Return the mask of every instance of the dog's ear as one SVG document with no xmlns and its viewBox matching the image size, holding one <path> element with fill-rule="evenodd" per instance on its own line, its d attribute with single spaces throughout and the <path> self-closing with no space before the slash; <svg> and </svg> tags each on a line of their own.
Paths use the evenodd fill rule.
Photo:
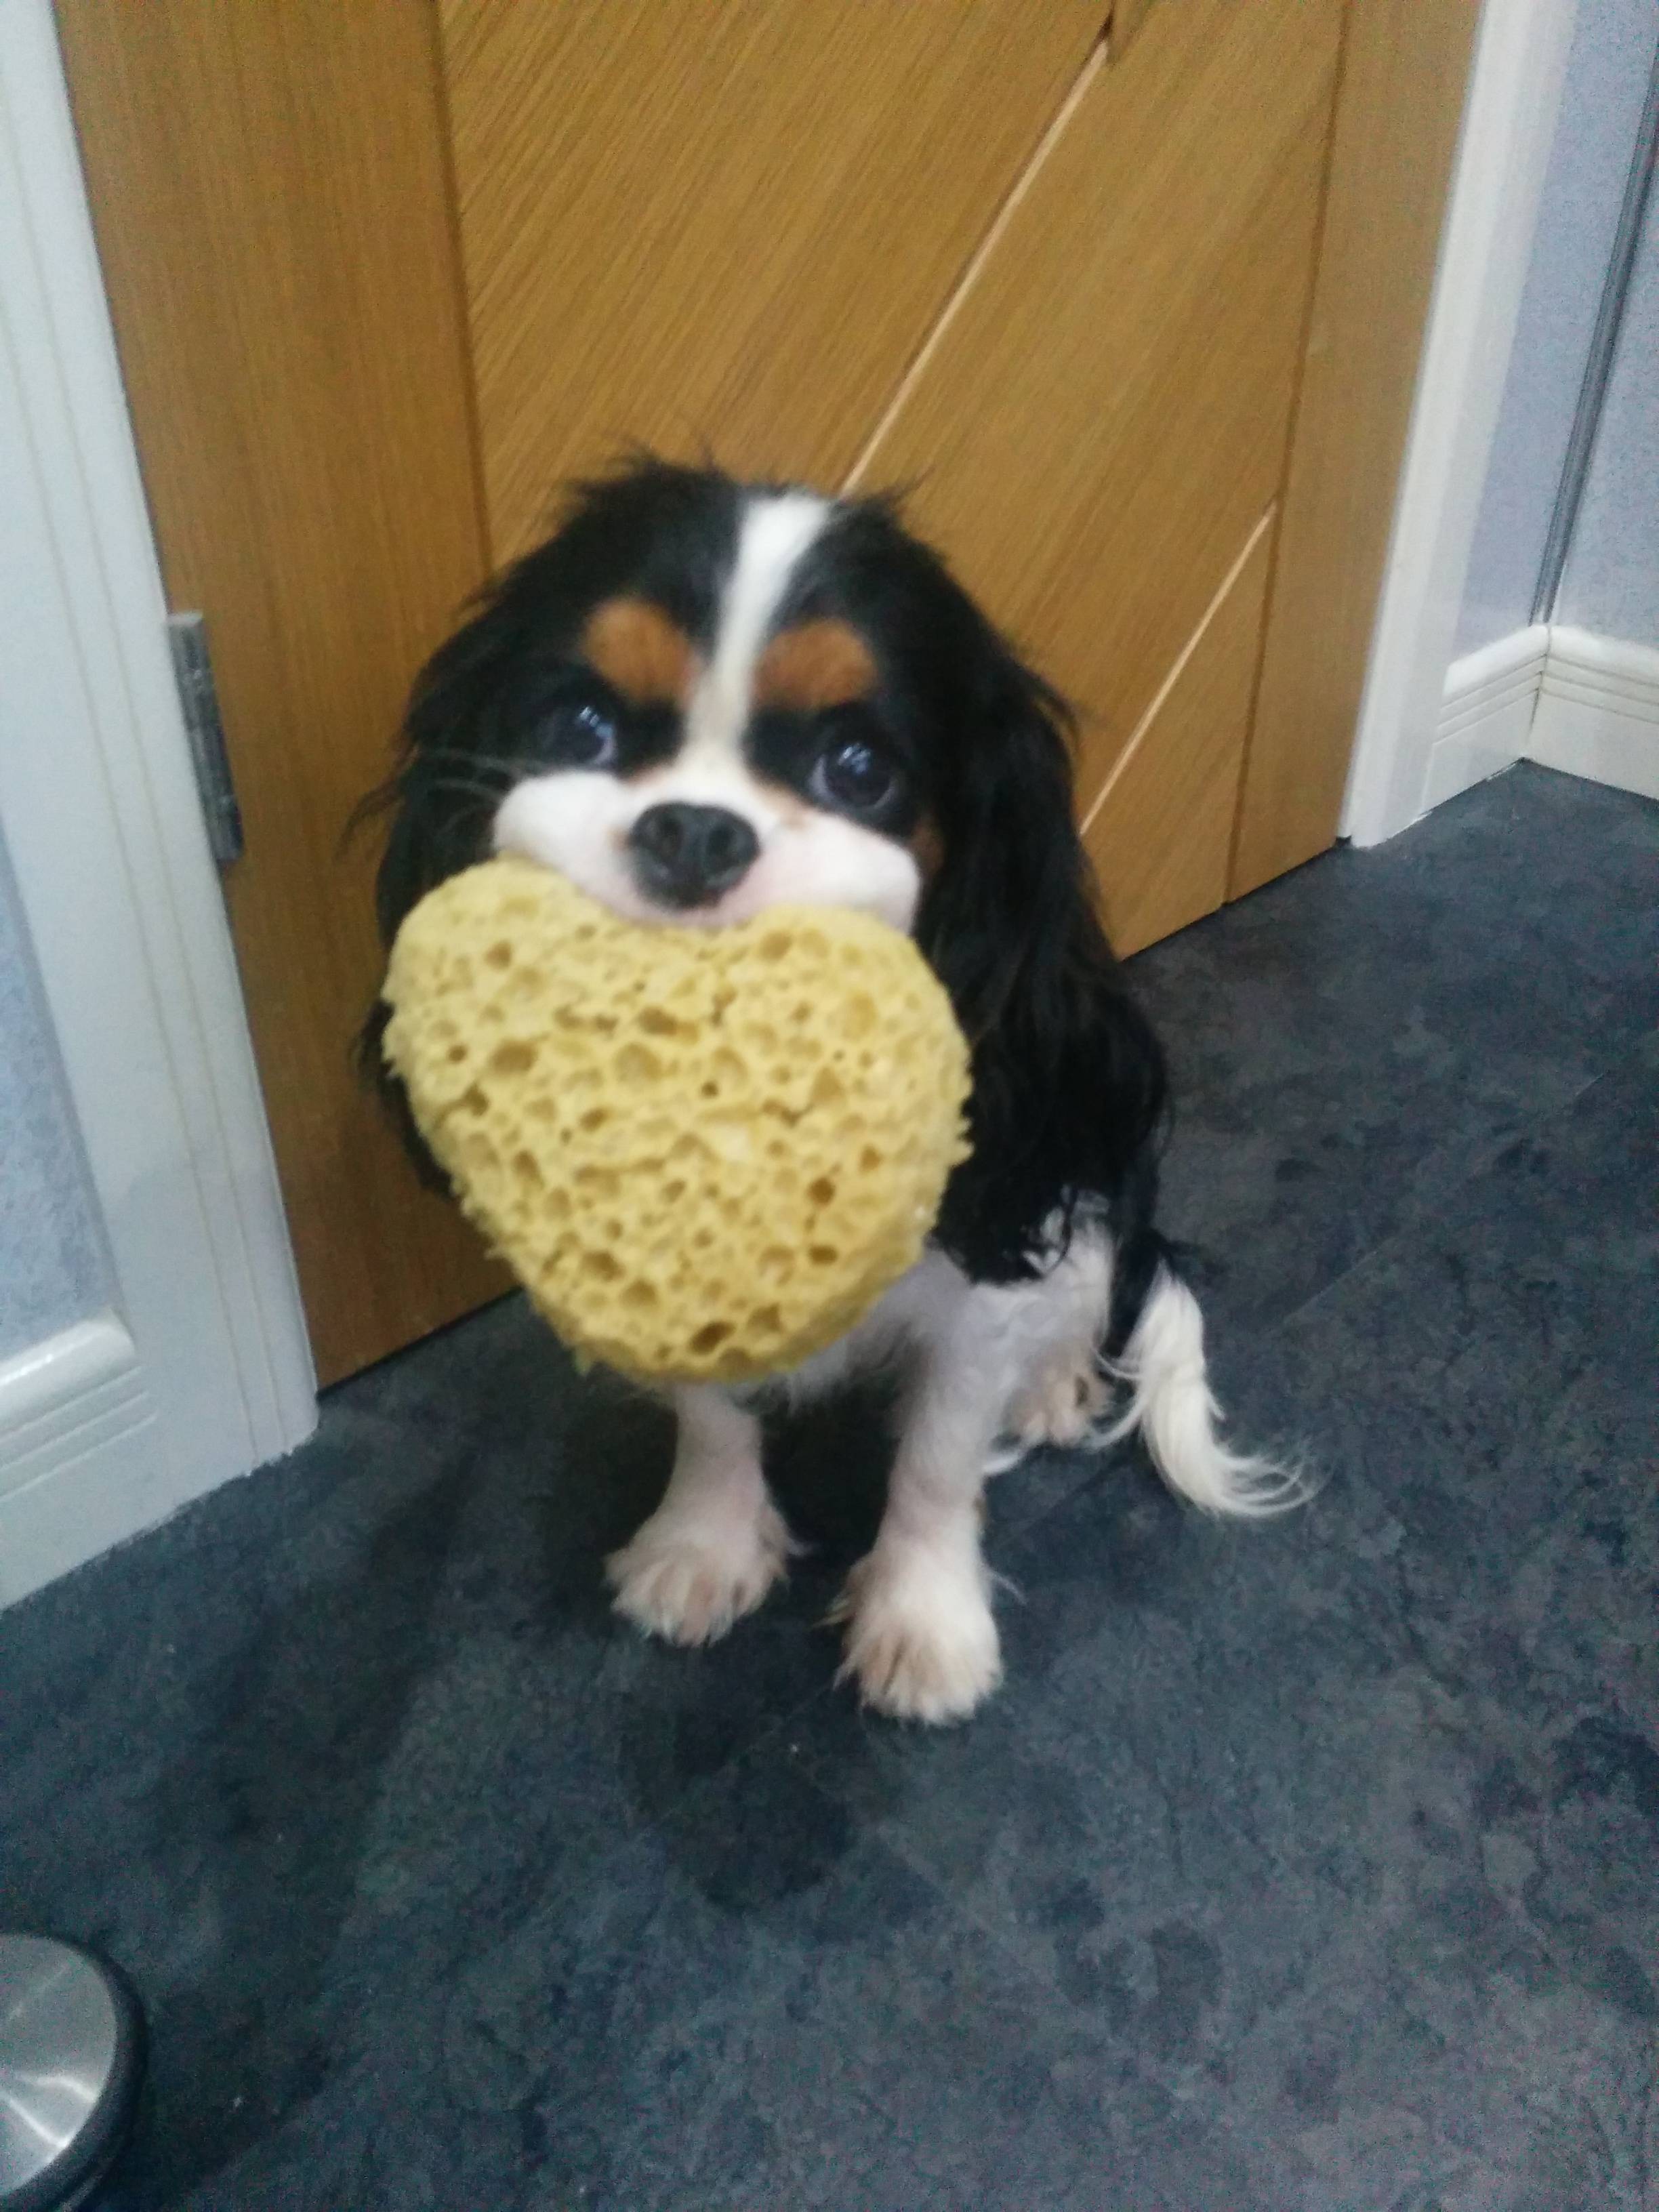
<svg viewBox="0 0 1659 2212">
<path fill-rule="evenodd" d="M 367 803 L 369 811 L 391 814 L 389 833 L 376 879 L 376 911 L 382 940 L 388 947 L 404 916 L 426 893 L 454 872 L 489 855 L 490 822 L 508 781 L 501 767 L 512 748 L 507 726 L 514 672 L 522 657 L 524 620 L 506 590 L 499 586 L 477 603 L 470 618 L 429 659 L 416 678 L 404 719 L 400 763 L 388 783 Z"/>
<path fill-rule="evenodd" d="M 919 915 L 918 942 L 950 994 L 973 1052 L 972 1157 L 951 1180 L 939 1230 L 941 1243 L 979 1279 L 1023 1276 L 1049 1224 L 1092 1195 L 1111 1201 L 1144 1161 L 1164 1115 L 1167 1084 L 1161 1049 L 1109 947 L 1074 820 L 1068 710 L 1056 694 L 997 641 L 987 636 L 973 715 L 941 833 L 942 858 Z"/>
<path fill-rule="evenodd" d="M 1059 985 L 1071 942 L 1082 920 L 1082 858 L 1073 830 L 1068 712 L 1057 695 L 988 636 L 981 646 L 983 665 L 973 690 L 941 837 L 942 854 L 918 925 L 919 939 L 952 997 L 959 1020 L 973 1044 L 993 1034 L 1012 1006 L 1030 1018 Z"/>
<path fill-rule="evenodd" d="M 384 1000 L 377 1000 L 356 1034 L 354 1054 L 359 1078 L 376 1093 L 422 1186 L 445 1195 L 453 1195 L 453 1186 L 426 1143 L 416 1121 L 404 1085 L 386 1059 L 383 1040 L 392 1010 Z"/>
<path fill-rule="evenodd" d="M 403 727 L 399 763 L 392 775 L 356 810 L 349 836 L 384 817 L 390 822 L 375 882 L 376 915 L 382 944 L 388 950 L 404 919 L 425 894 L 454 872 L 489 856 L 490 823 L 503 787 L 493 763 L 503 757 L 502 705 L 522 629 L 498 586 L 477 603 L 469 621 L 432 656 L 416 680 Z M 391 1010 L 378 997 L 358 1030 L 355 1054 L 361 1077 L 377 1091 L 423 1183 L 443 1191 L 451 1187 L 418 1132 L 404 1086 L 385 1060 L 382 1041 Z"/>
</svg>

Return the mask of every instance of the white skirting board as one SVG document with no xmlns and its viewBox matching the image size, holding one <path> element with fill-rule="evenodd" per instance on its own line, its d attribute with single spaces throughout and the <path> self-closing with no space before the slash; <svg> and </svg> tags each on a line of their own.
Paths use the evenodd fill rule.
<svg viewBox="0 0 1659 2212">
<path fill-rule="evenodd" d="M 1435 740 L 1426 768 L 1419 811 L 1425 811 L 1512 764 L 1527 752 L 1551 635 L 1547 626 L 1538 625 L 1515 632 L 1453 663 L 1447 674 Z"/>
<path fill-rule="evenodd" d="M 1537 625 L 1515 632 L 1453 663 L 1447 674 L 1437 735 L 1426 769 L 1419 811 L 1425 811 L 1522 758 L 1659 799 L 1659 649 L 1562 625 Z"/>
<path fill-rule="evenodd" d="M 112 1312 L 67 1328 L 0 1364 L 0 1602 L 37 1587 L 159 1517 L 180 1499 L 166 1494 L 166 1455 L 158 1450 L 156 1410 L 133 1339 Z"/>
<path fill-rule="evenodd" d="M 1659 650 L 1558 625 L 1550 631 L 1550 643 L 1526 757 L 1555 769 L 1659 799 Z"/>
</svg>

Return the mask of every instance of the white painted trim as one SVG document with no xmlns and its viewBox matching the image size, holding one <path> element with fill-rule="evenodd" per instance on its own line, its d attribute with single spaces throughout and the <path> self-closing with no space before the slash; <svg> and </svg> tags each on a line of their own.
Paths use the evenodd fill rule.
<svg viewBox="0 0 1659 2212">
<path fill-rule="evenodd" d="M 1436 738 L 1426 765 L 1419 812 L 1425 812 L 1462 791 L 1512 765 L 1526 753 L 1550 640 L 1549 628 L 1540 624 L 1519 630 L 1455 661 L 1447 672 Z"/>
<path fill-rule="evenodd" d="M 1550 632 L 1550 646 L 1527 750 L 1528 758 L 1565 772 L 1659 799 L 1659 649 L 1559 624 Z"/>
<path fill-rule="evenodd" d="M 133 1340 L 112 1313 L 74 1325 L 0 1366 L 0 1604 L 27 1594 L 161 1518 L 177 1503 L 167 1480 L 166 1438 Z"/>
<path fill-rule="evenodd" d="M 1420 810 L 1423 813 L 1522 758 L 1659 799 L 1659 649 L 1562 625 L 1535 625 L 1510 634 L 1454 663 L 1447 674 L 1437 737 L 1427 766 Z"/>
<path fill-rule="evenodd" d="M 106 1313 L 63 1330 L 0 1364 L 0 1498 L 27 1485 L 70 1455 L 65 1448 L 73 1438 L 83 1448 L 89 1427 L 104 1435 L 112 1425 L 125 1431 L 155 1419 L 136 1346 L 126 1329 L 112 1314 Z"/>
<path fill-rule="evenodd" d="M 111 1328 L 125 1334 L 153 1418 L 88 1450 L 87 1437 L 0 1497 L 0 1604 L 301 1439 L 316 1419 L 311 1363 L 222 900 L 201 822 L 163 632 L 164 603 L 75 144 L 49 0 L 0 0 L 0 816 L 107 1238 L 116 1296 L 98 1356 L 114 1362 Z M 43 1355 L 61 1376 L 72 1355 L 59 1346 Z"/>
<path fill-rule="evenodd" d="M 1458 154 L 1340 829 L 1358 845 L 1374 844 L 1406 827 L 1418 814 L 1438 728 L 1444 682 L 1533 239 L 1576 13 L 1576 0 L 1486 0 L 1477 37 Z"/>
</svg>

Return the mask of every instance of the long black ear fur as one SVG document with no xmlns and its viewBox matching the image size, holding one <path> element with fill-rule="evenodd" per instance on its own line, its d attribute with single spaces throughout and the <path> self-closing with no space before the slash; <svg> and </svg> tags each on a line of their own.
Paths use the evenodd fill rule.
<svg viewBox="0 0 1659 2212">
<path fill-rule="evenodd" d="M 999 643 L 988 639 L 979 695 L 979 725 L 960 754 L 960 777 L 941 829 L 945 858 L 924 901 L 917 931 L 920 945 L 948 990 L 973 1051 L 972 1157 L 952 1174 L 936 1233 L 943 1247 L 977 1280 L 1017 1280 L 1036 1273 L 1057 1213 L 1067 1235 L 1078 1208 L 1105 1207 L 1120 1237 L 1133 1237 L 1150 1217 L 1157 1143 L 1166 1106 L 1166 1070 L 1156 1035 L 1131 994 L 1097 914 L 1091 872 L 1074 826 L 1069 711 L 1056 694 Z"/>
<path fill-rule="evenodd" d="M 376 878 L 376 913 L 382 943 L 388 950 L 404 918 L 424 895 L 449 876 L 488 856 L 492 793 L 487 776 L 468 789 L 466 756 L 497 754 L 503 742 L 497 725 L 504 683 L 521 646 L 522 622 L 499 585 L 483 594 L 471 619 L 432 656 L 416 680 L 404 725 L 402 757 L 396 772 L 357 811 L 353 830 L 384 815 L 391 825 Z M 378 998 L 360 1029 L 356 1052 L 361 1076 L 377 1091 L 423 1183 L 442 1191 L 451 1186 L 419 1133 L 403 1085 L 385 1060 L 382 1042 L 391 1009 Z"/>
</svg>

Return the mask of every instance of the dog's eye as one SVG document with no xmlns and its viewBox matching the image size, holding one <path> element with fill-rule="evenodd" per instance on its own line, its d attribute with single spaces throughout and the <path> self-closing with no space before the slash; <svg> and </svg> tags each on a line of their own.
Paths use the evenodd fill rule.
<svg viewBox="0 0 1659 2212">
<path fill-rule="evenodd" d="M 589 701 L 562 703 L 550 713 L 542 732 L 543 745 L 550 759 L 558 765 L 575 768 L 602 769 L 610 766 L 617 753 L 618 735 L 616 721 L 605 708 Z"/>
<path fill-rule="evenodd" d="M 852 811 L 870 812 L 880 807 L 894 794 L 897 780 L 895 769 L 877 748 L 861 738 L 846 737 L 832 744 L 820 757 L 813 771 L 812 784 L 832 804 Z"/>
</svg>

